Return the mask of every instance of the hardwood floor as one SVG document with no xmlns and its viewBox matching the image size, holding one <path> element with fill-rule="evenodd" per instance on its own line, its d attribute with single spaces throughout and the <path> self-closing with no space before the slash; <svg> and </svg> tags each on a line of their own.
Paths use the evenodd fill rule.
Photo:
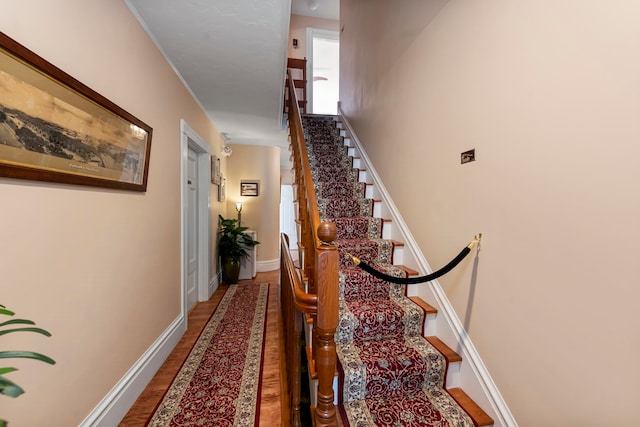
<svg viewBox="0 0 640 427">
<path fill-rule="evenodd" d="M 239 283 L 270 283 L 267 313 L 267 319 L 260 405 L 260 415 L 259 426 L 288 427 L 288 415 L 286 380 L 280 376 L 284 373 L 283 366 L 284 362 L 282 357 L 284 345 L 281 333 L 281 321 L 279 299 L 279 270 L 271 272 L 258 273 L 254 280 L 243 280 Z M 174 350 L 120 423 L 120 427 L 130 427 L 143 426 L 162 398 L 207 322 L 220 301 L 228 285 L 221 284 L 209 301 L 198 303 L 190 312 L 188 318 L 188 329 Z"/>
</svg>

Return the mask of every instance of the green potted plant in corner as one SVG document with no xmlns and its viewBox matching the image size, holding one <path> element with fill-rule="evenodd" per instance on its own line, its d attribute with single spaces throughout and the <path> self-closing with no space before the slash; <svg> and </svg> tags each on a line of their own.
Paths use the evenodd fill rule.
<svg viewBox="0 0 640 427">
<path fill-rule="evenodd" d="M 0 321 L 0 336 L 3 335 L 16 332 L 32 332 L 41 334 L 48 337 L 52 335 L 46 330 L 31 325 L 36 325 L 33 321 L 25 319 L 10 319 L 12 320 Z M 0 394 L 14 398 L 24 393 L 24 390 L 19 386 L 5 377 L 6 374 L 16 371 L 18 369 L 11 367 L 0 367 Z M 0 359 L 26 358 L 38 360 L 52 365 L 56 362 L 47 356 L 39 353 L 28 351 L 9 351 L 0 351 Z M 5 316 L 12 316 L 16 313 L 6 309 L 4 305 L 0 305 L 0 315 Z M 0 419 L 0 427 L 5 427 L 8 423 L 4 420 Z M 13 325 L 30 325 L 26 327 L 16 327 Z"/>
<path fill-rule="evenodd" d="M 249 228 L 237 225 L 238 219 L 226 219 L 219 215 L 218 248 L 218 253 L 221 259 L 223 281 L 228 284 L 233 284 L 237 282 L 240 270 L 240 263 L 242 259 L 249 256 L 248 250 L 260 243 L 252 238 L 252 236 L 244 232 Z"/>
</svg>

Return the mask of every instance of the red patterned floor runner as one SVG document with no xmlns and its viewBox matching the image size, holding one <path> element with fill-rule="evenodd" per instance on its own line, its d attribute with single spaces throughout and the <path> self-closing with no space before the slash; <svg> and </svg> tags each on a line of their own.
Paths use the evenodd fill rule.
<svg viewBox="0 0 640 427">
<path fill-rule="evenodd" d="M 225 294 L 172 383 L 147 425 L 152 426 L 256 426 L 259 414 L 259 396 L 264 344 L 269 284 L 255 285 L 231 285 Z"/>
</svg>

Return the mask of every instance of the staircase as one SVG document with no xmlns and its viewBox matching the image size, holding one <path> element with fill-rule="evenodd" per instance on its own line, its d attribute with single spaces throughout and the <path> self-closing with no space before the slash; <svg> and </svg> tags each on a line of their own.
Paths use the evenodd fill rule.
<svg viewBox="0 0 640 427">
<path fill-rule="evenodd" d="M 459 388 L 446 389 L 446 373 L 450 364 L 459 362 L 461 358 L 437 337 L 423 337 L 426 314 L 435 314 L 435 309 L 416 297 L 407 298 L 405 286 L 390 283 L 377 279 L 353 265 L 348 253 L 390 275 L 401 277 L 418 273 L 405 267 L 394 265 L 394 253 L 402 247 L 402 243 L 382 238 L 385 220 L 374 216 L 377 202 L 367 197 L 367 184 L 360 181 L 360 171 L 354 165 L 353 150 L 347 146 L 335 117 L 306 115 L 302 117 L 303 128 L 320 215 L 323 221 L 333 222 L 337 229 L 336 245 L 340 253 L 339 294 L 339 322 L 335 335 L 336 351 L 339 361 L 339 406 L 344 424 L 355 426 L 490 426 L 494 421 Z"/>
</svg>

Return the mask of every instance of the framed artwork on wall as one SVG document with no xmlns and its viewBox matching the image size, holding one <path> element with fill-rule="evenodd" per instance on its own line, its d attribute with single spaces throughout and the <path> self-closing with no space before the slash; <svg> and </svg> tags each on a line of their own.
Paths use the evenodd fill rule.
<svg viewBox="0 0 640 427">
<path fill-rule="evenodd" d="M 222 202 L 226 201 L 226 180 L 224 177 L 220 177 L 220 184 L 218 188 L 218 202 Z"/>
<path fill-rule="evenodd" d="M 213 184 L 220 185 L 221 181 L 220 158 L 214 155 L 211 155 L 211 181 Z"/>
<path fill-rule="evenodd" d="M 259 183 L 256 181 L 243 181 L 245 180 L 241 181 L 240 195 L 243 196 L 258 196 L 259 194 Z"/>
<path fill-rule="evenodd" d="M 151 145 L 152 128 L 140 120 L 4 34 L 0 32 L 0 176 L 13 178 L 112 188 L 146 192 Z"/>
</svg>

